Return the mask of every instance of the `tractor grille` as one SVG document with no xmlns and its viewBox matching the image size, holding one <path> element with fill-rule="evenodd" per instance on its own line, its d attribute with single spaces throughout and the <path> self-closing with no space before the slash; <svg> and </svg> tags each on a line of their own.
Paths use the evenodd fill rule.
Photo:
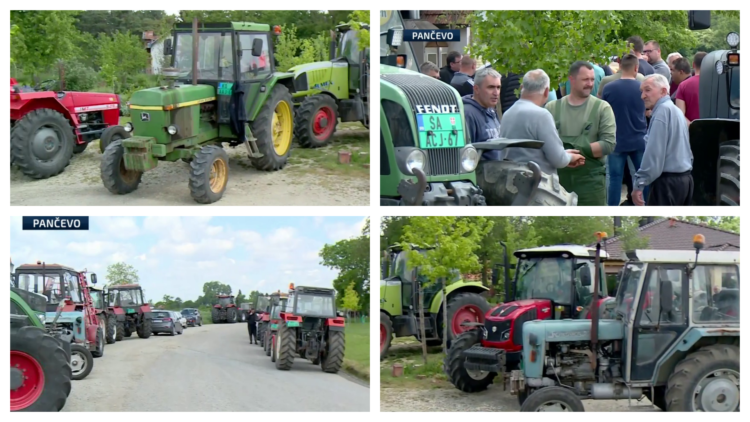
<svg viewBox="0 0 750 422">
<path fill-rule="evenodd" d="M 404 93 L 412 106 L 417 105 L 457 105 L 459 100 L 457 92 L 447 84 L 435 79 L 418 75 L 388 74 L 382 74 L 381 78 L 399 87 Z M 416 112 L 413 107 L 412 112 Z"/>
<path fill-rule="evenodd" d="M 537 313 L 536 309 L 532 309 L 522 314 L 515 320 L 512 340 L 514 345 L 523 345 L 523 324 L 528 321 L 532 321 L 537 319 Z"/>
<path fill-rule="evenodd" d="M 445 175 L 452 175 L 460 173 L 460 148 L 442 148 L 440 149 L 434 149 L 424 150 L 427 154 L 427 174 L 432 176 Z"/>
<path fill-rule="evenodd" d="M 485 325 L 487 332 L 487 341 L 496 342 L 507 341 L 502 336 L 504 332 L 511 330 L 511 320 L 500 321 L 496 321 L 486 320 Z"/>
</svg>

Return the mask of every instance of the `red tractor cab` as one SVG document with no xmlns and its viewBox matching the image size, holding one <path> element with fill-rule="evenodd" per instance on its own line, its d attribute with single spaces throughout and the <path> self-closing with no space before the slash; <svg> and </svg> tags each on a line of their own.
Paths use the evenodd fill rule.
<svg viewBox="0 0 750 422">
<path fill-rule="evenodd" d="M 139 284 L 126 284 L 122 285 L 109 286 L 107 297 L 109 301 L 109 306 L 112 307 L 116 318 L 115 340 L 120 341 L 136 332 L 140 338 L 145 339 L 151 338 L 152 330 L 152 310 L 149 304 L 145 300 L 142 289 Z"/>
</svg>

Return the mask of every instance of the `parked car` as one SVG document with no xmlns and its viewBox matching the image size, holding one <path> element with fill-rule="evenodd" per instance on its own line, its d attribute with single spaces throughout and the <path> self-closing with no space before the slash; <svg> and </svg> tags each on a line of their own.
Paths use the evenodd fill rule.
<svg viewBox="0 0 750 422">
<path fill-rule="evenodd" d="M 183 328 L 187 328 L 187 320 L 181 313 L 176 311 L 172 311 L 175 317 L 179 322 Z"/>
<path fill-rule="evenodd" d="M 202 326 L 202 316 L 199 310 L 194 308 L 186 308 L 181 311 L 181 315 L 185 317 L 188 325 L 193 327 L 198 326 Z"/>
<path fill-rule="evenodd" d="M 152 313 L 152 334 L 167 333 L 173 336 L 177 334 L 183 334 L 183 328 L 173 311 L 167 311 L 159 310 Z"/>
</svg>

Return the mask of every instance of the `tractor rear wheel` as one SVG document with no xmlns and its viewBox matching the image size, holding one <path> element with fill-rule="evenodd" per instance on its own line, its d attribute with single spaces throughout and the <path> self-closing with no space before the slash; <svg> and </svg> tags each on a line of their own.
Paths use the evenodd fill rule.
<svg viewBox="0 0 750 422">
<path fill-rule="evenodd" d="M 140 338 L 145 339 L 149 339 L 152 334 L 152 323 L 151 319 L 144 319 L 141 323 L 140 327 L 137 329 L 137 333 Z"/>
<path fill-rule="evenodd" d="M 71 344 L 71 360 L 72 380 L 82 380 L 88 376 L 93 368 L 94 361 L 92 353 L 84 346 L 80 344 Z"/>
<path fill-rule="evenodd" d="M 580 412 L 585 411 L 582 401 L 574 392 L 567 388 L 555 386 L 553 387 L 545 387 L 537 390 L 528 396 L 521 407 L 521 412 L 559 411 Z"/>
<path fill-rule="evenodd" d="M 100 169 L 102 181 L 104 185 L 111 193 L 120 195 L 130 193 L 136 190 L 142 179 L 143 172 L 126 169 L 124 158 L 124 148 L 121 140 L 111 142 L 104 152 L 102 157 Z"/>
<path fill-rule="evenodd" d="M 278 335 L 277 337 L 278 330 L 277 333 L 271 336 L 270 340 L 271 344 L 270 348 L 271 352 L 271 361 L 275 363 L 276 362 L 277 354 L 277 341 Z"/>
<path fill-rule="evenodd" d="M 93 357 L 102 357 L 104 353 L 105 341 L 105 337 L 104 330 L 101 326 L 97 328 L 96 337 L 96 347 L 95 351 L 91 352 Z"/>
<path fill-rule="evenodd" d="M 473 322 L 484 323 L 485 319 L 485 314 L 490 310 L 490 306 L 486 299 L 479 294 L 475 293 L 459 293 L 449 299 L 447 306 L 449 330 L 449 339 L 453 339 L 458 335 L 473 328 L 460 325 L 465 322 Z M 439 336 L 442 337 L 443 329 L 443 319 L 441 315 L 438 322 L 439 332 Z"/>
<path fill-rule="evenodd" d="M 212 307 L 211 312 L 212 323 L 217 324 L 221 322 L 221 319 L 219 314 L 219 310 L 217 308 L 213 308 Z"/>
<path fill-rule="evenodd" d="M 292 328 L 287 327 L 286 323 L 281 323 L 276 336 L 278 345 L 276 345 L 275 362 L 276 368 L 280 370 L 290 370 L 294 362 L 296 351 L 296 330 Z"/>
<path fill-rule="evenodd" d="M 281 170 L 287 163 L 290 154 L 293 135 L 293 105 L 291 95 L 286 87 L 280 84 L 276 84 L 260 110 L 259 114 L 251 124 L 252 132 L 259 150 L 263 157 L 257 158 L 250 157 L 251 164 L 258 170 L 269 171 Z"/>
<path fill-rule="evenodd" d="M 321 366 L 323 371 L 329 373 L 338 373 L 343 362 L 345 351 L 345 333 L 342 331 L 328 331 L 328 339 L 326 347 L 327 349 L 321 361 Z"/>
<path fill-rule="evenodd" d="M 452 343 L 444 359 L 443 369 L 451 383 L 460 390 L 467 393 L 472 393 L 485 390 L 493 381 L 497 374 L 495 372 L 479 371 L 473 371 L 467 370 L 464 366 L 465 359 L 462 355 L 463 351 L 480 342 L 478 329 L 461 333 Z"/>
<path fill-rule="evenodd" d="M 117 338 L 118 325 L 115 316 L 111 315 L 106 317 L 106 344 L 112 344 L 116 342 Z"/>
<path fill-rule="evenodd" d="M 11 148 L 12 162 L 20 168 L 24 175 L 36 179 L 45 179 L 60 174 L 70 163 L 76 143 L 74 130 L 65 116 L 55 110 L 42 108 L 29 112 L 17 121 L 11 133 Z"/>
<path fill-rule="evenodd" d="M 740 206 L 740 149 L 739 140 L 724 141 L 720 146 L 717 183 L 717 196 L 719 200 L 719 205 L 723 205 Z"/>
<path fill-rule="evenodd" d="M 124 126 L 110 126 L 103 131 L 99 141 L 99 149 L 102 154 L 110 144 L 115 141 L 126 139 L 131 137 L 131 133 L 125 131 Z"/>
<path fill-rule="evenodd" d="M 740 377 L 739 368 L 740 351 L 739 346 L 726 344 L 714 344 L 702 348 L 690 354 L 677 364 L 667 383 L 666 402 L 668 412 L 702 412 L 739 411 L 739 381 Z"/>
<path fill-rule="evenodd" d="M 295 117 L 295 124 L 294 131 L 300 145 L 304 148 L 316 148 L 326 146 L 332 138 L 338 121 L 338 108 L 335 100 L 329 96 L 324 94 L 320 94 L 307 97 L 302 101 Z"/>
<path fill-rule="evenodd" d="M 380 360 L 382 361 L 385 357 L 390 347 L 393 335 L 393 330 L 392 323 L 389 316 L 385 313 L 381 311 L 380 314 Z"/>
<path fill-rule="evenodd" d="M 266 356 L 271 356 L 270 333 L 271 332 L 266 332 L 263 338 L 264 338 L 264 345 L 263 345 Z"/>
<path fill-rule="evenodd" d="M 117 341 L 122 341 L 125 336 L 126 332 L 125 325 L 123 322 L 116 322 L 115 339 Z M 129 335 L 126 336 L 129 337 Z"/>
<path fill-rule="evenodd" d="M 228 307 L 226 316 L 227 320 L 227 323 L 236 323 L 237 321 L 237 315 L 236 308 L 229 308 Z"/>
<path fill-rule="evenodd" d="M 10 410 L 35 412 L 46 411 L 60 411 L 64 406 L 71 389 L 71 374 L 67 356 L 59 341 L 48 335 L 43 329 L 35 327 L 23 327 L 11 333 L 10 347 L 11 389 Z"/>
<path fill-rule="evenodd" d="M 224 149 L 215 145 L 208 145 L 202 147 L 190 164 L 191 169 L 189 182 L 189 186 L 192 198 L 197 202 L 201 204 L 210 204 L 219 201 L 222 197 L 226 189 L 229 175 L 228 155 Z"/>
</svg>

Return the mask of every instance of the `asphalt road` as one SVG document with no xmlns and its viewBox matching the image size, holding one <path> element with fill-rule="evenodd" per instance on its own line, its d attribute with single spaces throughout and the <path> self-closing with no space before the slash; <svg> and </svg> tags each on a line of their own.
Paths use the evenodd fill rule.
<svg viewBox="0 0 750 422">
<path fill-rule="evenodd" d="M 249 343 L 246 323 L 205 326 L 185 329 L 184 334 L 173 337 L 163 334 L 144 340 L 134 335 L 130 338 L 105 347 L 104 357 L 95 358 L 94 368 L 86 379 L 73 382 L 73 387 L 63 412 L 101 411 L 118 412 L 153 411 L 177 412 L 260 411 L 369 411 L 370 392 L 367 384 L 343 374 L 328 374 L 306 360 L 297 358 L 291 371 L 278 371 L 260 347 Z"/>
</svg>

